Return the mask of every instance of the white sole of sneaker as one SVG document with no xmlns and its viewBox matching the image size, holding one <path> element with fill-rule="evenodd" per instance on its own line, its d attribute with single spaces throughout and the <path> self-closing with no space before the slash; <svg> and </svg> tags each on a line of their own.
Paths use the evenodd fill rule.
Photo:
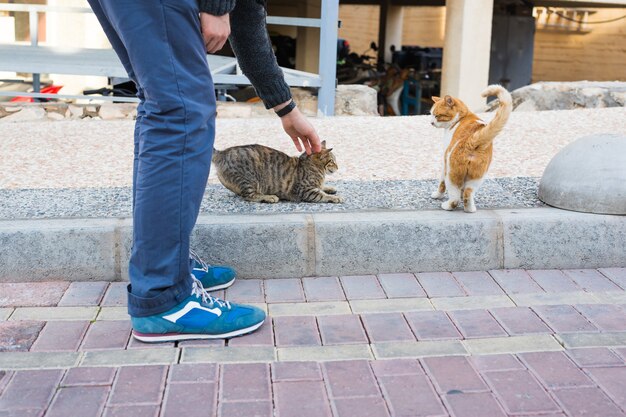
<svg viewBox="0 0 626 417">
<path fill-rule="evenodd" d="M 241 336 L 254 331 L 260 327 L 264 322 L 264 320 L 252 326 L 227 333 L 211 335 L 209 334 L 189 334 L 185 333 L 165 334 L 146 334 L 135 332 L 133 329 L 132 336 L 138 340 L 147 343 L 169 342 L 174 341 L 194 340 L 217 339 L 223 339 Z"/>
<path fill-rule="evenodd" d="M 227 288 L 231 286 L 235 282 L 236 278 L 233 278 L 232 280 L 228 282 L 217 286 L 209 287 L 205 287 L 204 289 L 208 291 L 215 291 Z"/>
</svg>

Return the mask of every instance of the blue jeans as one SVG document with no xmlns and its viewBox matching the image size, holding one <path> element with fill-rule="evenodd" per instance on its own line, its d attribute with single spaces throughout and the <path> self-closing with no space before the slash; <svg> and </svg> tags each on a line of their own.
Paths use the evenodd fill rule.
<svg viewBox="0 0 626 417">
<path fill-rule="evenodd" d="M 128 307 L 130 316 L 141 317 L 162 313 L 177 305 L 191 293 L 189 254 L 189 239 L 198 215 L 209 172 L 215 133 L 215 95 L 200 27 L 199 12 L 196 0 L 88 0 L 114 49 L 132 80 L 137 84 L 139 101 L 134 140 L 133 199 L 133 243 L 129 266 Z"/>
</svg>

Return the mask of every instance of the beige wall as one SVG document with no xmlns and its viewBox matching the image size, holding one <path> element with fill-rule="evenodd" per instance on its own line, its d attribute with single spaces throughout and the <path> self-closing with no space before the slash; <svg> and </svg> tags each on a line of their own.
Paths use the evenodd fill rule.
<svg viewBox="0 0 626 417">
<path fill-rule="evenodd" d="M 533 65 L 533 81 L 545 81 L 604 80 L 617 80 L 626 81 L 626 19 L 611 23 L 588 26 L 593 30 L 586 34 L 557 33 L 538 30 L 535 39 L 535 55 Z M 445 22 L 445 7 L 407 7 L 404 14 L 403 43 L 407 44 L 432 47 L 442 47 Z M 378 6 L 361 6 L 341 5 L 340 16 L 343 25 L 338 34 L 350 42 L 352 50 L 359 53 L 368 48 L 370 41 L 378 41 Z M 626 14 L 626 9 L 597 9 L 597 13 L 589 17 L 589 21 L 610 19 Z"/>
<path fill-rule="evenodd" d="M 614 80 L 626 81 L 626 18 L 612 23 L 589 25 L 591 32 L 584 34 L 561 33 L 542 30 L 538 30 L 535 36 L 533 72 L 532 77 L 533 81 L 560 81 L 593 80 L 601 81 Z M 597 13 L 590 16 L 588 21 L 596 21 L 609 20 L 626 14 L 626 9 L 597 9 Z"/>
</svg>

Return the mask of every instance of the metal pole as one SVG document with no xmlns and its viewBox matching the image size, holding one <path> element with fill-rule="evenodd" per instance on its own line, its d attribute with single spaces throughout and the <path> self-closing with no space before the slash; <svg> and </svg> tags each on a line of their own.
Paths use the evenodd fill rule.
<svg viewBox="0 0 626 417">
<path fill-rule="evenodd" d="M 319 73 L 321 80 L 321 85 L 318 95 L 318 111 L 326 116 L 330 116 L 334 115 L 335 96 L 336 84 L 336 70 L 338 26 L 339 18 L 338 14 L 339 0 L 322 0 L 321 9 L 320 48 Z"/>
<path fill-rule="evenodd" d="M 34 9 L 29 9 L 29 27 L 31 46 L 37 46 L 38 42 L 38 12 Z M 36 93 L 40 92 L 40 74 L 32 73 L 33 85 L 33 91 Z"/>
</svg>

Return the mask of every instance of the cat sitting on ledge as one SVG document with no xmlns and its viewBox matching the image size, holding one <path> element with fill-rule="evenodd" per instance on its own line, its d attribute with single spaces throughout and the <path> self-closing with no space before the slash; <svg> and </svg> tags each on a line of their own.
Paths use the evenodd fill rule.
<svg viewBox="0 0 626 417">
<path fill-rule="evenodd" d="M 325 175 L 337 172 L 338 168 L 332 149 L 326 149 L 326 141 L 322 141 L 322 152 L 309 155 L 304 153 L 298 157 L 292 157 L 280 151 L 261 145 L 247 145 L 231 147 L 220 151 L 214 149 L 212 161 L 217 169 L 217 175 L 220 181 L 226 188 L 250 202 L 276 203 L 280 200 L 286 200 L 296 202 L 327 203 L 342 203 L 343 199 L 336 195 L 336 189 L 324 185 Z"/>
</svg>

